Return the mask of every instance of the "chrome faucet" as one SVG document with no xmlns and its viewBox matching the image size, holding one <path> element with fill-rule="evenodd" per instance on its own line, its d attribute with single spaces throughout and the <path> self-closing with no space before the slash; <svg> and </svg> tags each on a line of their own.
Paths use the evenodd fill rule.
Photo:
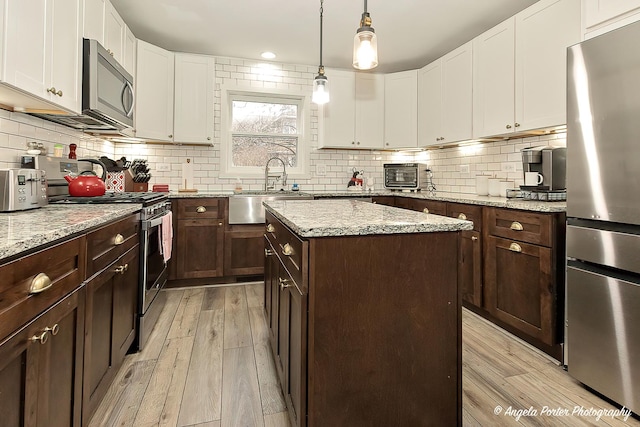
<svg viewBox="0 0 640 427">
<path fill-rule="evenodd" d="M 286 173 L 286 164 L 282 158 L 278 157 L 272 157 L 266 162 L 265 169 L 265 181 L 264 190 L 266 191 L 270 190 L 275 190 L 275 184 L 279 178 L 282 183 L 282 188 L 286 187 L 287 174 Z M 278 160 L 282 163 L 283 167 L 283 171 L 281 175 L 269 175 L 269 165 L 272 160 Z M 272 185 L 269 185 L 269 178 L 275 178 Z"/>
</svg>

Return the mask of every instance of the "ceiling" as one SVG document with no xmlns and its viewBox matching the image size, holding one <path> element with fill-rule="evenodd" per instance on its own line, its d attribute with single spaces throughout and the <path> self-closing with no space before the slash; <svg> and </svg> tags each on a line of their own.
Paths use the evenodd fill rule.
<svg viewBox="0 0 640 427">
<path fill-rule="evenodd" d="M 319 65 L 319 0 L 189 0 L 111 0 L 136 37 L 169 50 L 176 51 L 252 59 L 259 59 L 262 51 L 272 51 L 278 56 L 274 61 L 294 64 Z M 537 1 L 533 0 L 369 0 L 368 7 L 378 39 L 379 65 L 375 72 L 390 72 L 420 68 Z M 324 0 L 324 35 L 323 60 L 325 67 L 350 68 L 354 37 L 363 9 L 363 0 Z"/>
</svg>

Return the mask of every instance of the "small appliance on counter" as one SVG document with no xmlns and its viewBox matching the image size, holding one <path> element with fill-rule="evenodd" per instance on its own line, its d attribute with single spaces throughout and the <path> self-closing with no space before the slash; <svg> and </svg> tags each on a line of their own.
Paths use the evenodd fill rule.
<svg viewBox="0 0 640 427">
<path fill-rule="evenodd" d="M 430 170 L 428 169 L 427 165 L 419 163 L 393 163 L 393 164 L 383 164 L 384 174 L 384 188 L 394 190 L 409 190 L 418 191 L 422 189 L 429 189 Z"/>
<path fill-rule="evenodd" d="M 10 212 L 37 208 L 48 205 L 47 192 L 47 183 L 45 171 L 33 169 L 2 169 L 0 172 L 0 212 Z"/>
<path fill-rule="evenodd" d="M 561 201 L 566 200 L 566 147 L 562 146 L 538 146 L 521 150 L 523 167 L 523 174 L 525 185 L 520 185 L 521 195 L 522 198 L 528 200 L 555 201 Z"/>
</svg>

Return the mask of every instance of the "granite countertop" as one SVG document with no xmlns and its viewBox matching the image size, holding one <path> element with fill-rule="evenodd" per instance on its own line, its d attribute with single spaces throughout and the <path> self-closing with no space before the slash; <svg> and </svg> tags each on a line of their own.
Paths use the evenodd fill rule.
<svg viewBox="0 0 640 427">
<path fill-rule="evenodd" d="M 302 237 L 318 237 L 364 235 L 440 232 L 470 230 L 474 227 L 472 222 L 446 217 L 354 200 L 327 200 L 284 200 L 264 202 L 265 209 L 273 214 L 285 224 L 295 233 Z"/>
<path fill-rule="evenodd" d="M 5 259 L 39 247 L 55 241 L 73 236 L 115 220 L 137 212 L 143 208 L 141 204 L 56 204 L 33 210 L 4 213 L 0 213 L 0 263 Z"/>
</svg>

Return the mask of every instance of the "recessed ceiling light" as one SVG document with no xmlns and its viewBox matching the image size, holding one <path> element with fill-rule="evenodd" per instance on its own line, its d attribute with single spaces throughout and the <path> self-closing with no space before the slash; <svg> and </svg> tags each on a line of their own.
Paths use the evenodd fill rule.
<svg viewBox="0 0 640 427">
<path fill-rule="evenodd" d="M 267 51 L 266 51 L 261 54 L 261 56 L 262 58 L 267 59 L 275 59 L 276 57 L 275 53 Z"/>
</svg>

